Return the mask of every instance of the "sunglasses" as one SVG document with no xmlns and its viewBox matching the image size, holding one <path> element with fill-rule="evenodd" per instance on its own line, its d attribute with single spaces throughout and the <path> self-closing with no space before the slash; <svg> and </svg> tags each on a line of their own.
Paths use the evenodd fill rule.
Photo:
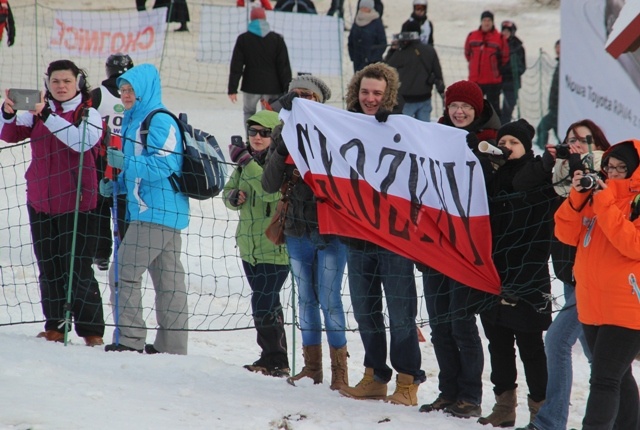
<svg viewBox="0 0 640 430">
<path fill-rule="evenodd" d="M 248 134 L 250 137 L 254 137 L 259 134 L 260 136 L 264 138 L 271 137 L 272 130 L 270 129 L 259 129 L 251 128 L 251 126 L 248 130 Z"/>
</svg>

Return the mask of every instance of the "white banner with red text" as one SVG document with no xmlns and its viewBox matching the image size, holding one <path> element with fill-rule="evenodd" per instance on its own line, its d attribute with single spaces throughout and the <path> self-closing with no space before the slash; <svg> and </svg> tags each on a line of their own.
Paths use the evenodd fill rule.
<svg viewBox="0 0 640 430">
<path fill-rule="evenodd" d="M 162 55 L 166 29 L 166 7 L 147 11 L 108 12 L 100 11 L 93 12 L 60 10 L 55 12 L 54 20 L 49 45 L 51 49 L 59 52 L 62 57 L 86 57 L 106 59 L 109 55 L 120 52 L 127 53 L 139 61 L 158 57 Z"/>
<path fill-rule="evenodd" d="M 421 122 L 404 115 L 391 115 L 386 123 L 380 123 L 372 116 L 349 112 L 318 103 L 296 98 L 291 111 L 281 111 L 280 115 L 285 123 L 282 136 L 301 175 L 316 195 L 320 230 L 322 234 L 333 234 L 367 240 L 413 260 L 431 267 L 468 286 L 496 294 L 500 292 L 500 279 L 491 259 L 492 244 L 488 206 L 483 175 L 479 162 L 466 145 L 466 131 L 433 123 Z"/>
</svg>

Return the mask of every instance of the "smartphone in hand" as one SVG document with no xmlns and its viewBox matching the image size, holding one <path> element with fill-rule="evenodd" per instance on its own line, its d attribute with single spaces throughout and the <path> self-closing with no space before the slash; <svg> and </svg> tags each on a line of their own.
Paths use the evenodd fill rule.
<svg viewBox="0 0 640 430">
<path fill-rule="evenodd" d="M 246 146 L 241 136 L 237 135 L 233 135 L 232 137 L 231 135 L 231 144 L 238 147 L 243 148 Z"/>
<path fill-rule="evenodd" d="M 10 88 L 8 94 L 8 98 L 14 103 L 13 107 L 14 111 L 21 110 L 36 110 L 36 104 L 41 102 L 41 94 L 39 90 L 25 89 L 20 89 Z"/>
</svg>

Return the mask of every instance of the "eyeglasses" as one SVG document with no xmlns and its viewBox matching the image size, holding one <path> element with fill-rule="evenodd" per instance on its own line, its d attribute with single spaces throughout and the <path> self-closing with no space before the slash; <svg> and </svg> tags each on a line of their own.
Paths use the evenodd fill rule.
<svg viewBox="0 0 640 430">
<path fill-rule="evenodd" d="M 454 112 L 460 109 L 464 112 L 469 112 L 475 109 L 471 105 L 464 103 L 461 104 L 453 103 L 448 106 L 448 110 L 451 112 Z"/>
<path fill-rule="evenodd" d="M 626 165 L 618 165 L 616 166 L 608 165 L 603 167 L 603 170 L 608 173 L 612 172 L 614 170 L 618 172 L 619 173 L 626 173 L 627 171 L 628 170 Z"/>
<path fill-rule="evenodd" d="M 130 94 L 131 95 L 135 94 L 133 88 L 123 88 L 119 89 L 119 94 L 122 95 Z"/>
<path fill-rule="evenodd" d="M 261 129 L 251 128 L 251 126 L 248 130 L 248 134 L 250 137 L 254 137 L 259 134 L 260 136 L 264 138 L 271 137 L 272 130 L 264 128 L 265 129 Z"/>
</svg>

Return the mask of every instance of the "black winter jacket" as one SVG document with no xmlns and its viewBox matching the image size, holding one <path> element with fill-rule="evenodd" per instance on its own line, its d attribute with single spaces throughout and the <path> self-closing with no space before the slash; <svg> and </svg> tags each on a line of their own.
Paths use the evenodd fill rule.
<svg viewBox="0 0 640 430">
<path fill-rule="evenodd" d="M 285 235 L 299 237 L 309 234 L 316 234 L 318 230 L 318 221 L 315 197 L 312 190 L 300 177 L 293 187 L 289 197 L 290 201 L 285 222 Z M 294 164 L 285 163 L 288 156 L 281 155 L 276 149 L 282 140 L 282 125 L 277 125 L 272 132 L 272 143 L 269 147 L 261 181 L 265 192 L 272 193 L 280 190 L 283 183 L 292 179 L 296 168 Z"/>
<path fill-rule="evenodd" d="M 494 307 L 482 314 L 496 324 L 520 331 L 527 332 L 546 330 L 551 322 L 551 305 L 549 298 L 551 288 L 548 264 L 551 245 L 553 206 L 556 197 L 551 182 L 551 173 L 544 170 L 541 159 L 529 152 L 517 160 L 510 160 L 495 173 L 487 186 L 493 243 L 493 260 L 502 280 L 502 292 Z M 512 306 L 503 302 L 504 298 L 516 304 Z"/>
<path fill-rule="evenodd" d="M 280 94 L 285 93 L 292 78 L 292 74 L 288 52 L 285 42 L 282 36 L 274 32 L 269 32 L 264 38 L 250 32 L 246 32 L 238 36 L 233 52 L 230 67 L 230 72 L 228 86 L 228 94 L 237 94 L 238 85 L 242 77 L 241 91 L 253 94 Z"/>
<path fill-rule="evenodd" d="M 439 94 L 444 94 L 444 84 L 441 67 L 438 56 L 435 50 L 432 46 L 423 44 L 417 40 L 404 47 L 393 51 L 385 60 L 387 64 L 395 68 L 398 72 L 401 85 L 399 90 L 405 102 L 411 103 L 424 101 L 431 98 L 434 83 Z"/>
</svg>

